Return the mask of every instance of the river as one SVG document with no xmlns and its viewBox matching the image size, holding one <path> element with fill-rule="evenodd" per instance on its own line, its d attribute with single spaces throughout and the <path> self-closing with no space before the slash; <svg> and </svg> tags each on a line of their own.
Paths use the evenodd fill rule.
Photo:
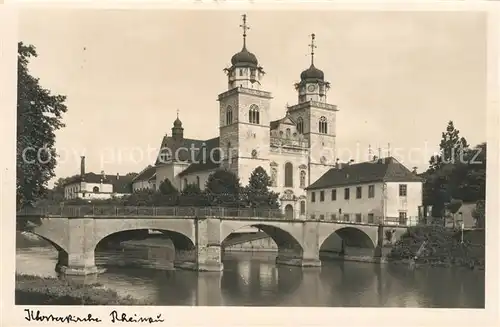
<svg viewBox="0 0 500 327">
<path fill-rule="evenodd" d="M 224 271 L 220 273 L 200 273 L 182 270 L 165 269 L 161 270 L 144 267 L 143 261 L 137 259 L 137 267 L 108 265 L 107 271 L 89 281 L 101 283 L 123 295 L 130 295 L 136 298 L 150 301 L 159 305 L 283 306 L 365 307 L 410 307 L 433 308 L 484 308 L 485 284 L 484 271 L 473 271 L 461 268 L 421 268 L 413 270 L 403 265 L 387 265 L 334 261 L 324 261 L 322 267 L 303 269 L 296 267 L 275 266 L 275 253 L 255 253 L 233 252 L 224 254 Z M 18 244 L 16 250 L 16 269 L 18 273 L 56 277 L 54 269 L 57 259 L 57 252 L 50 246 Z M 96 251 L 96 261 L 100 264 L 115 262 L 119 253 Z M 130 258 L 143 255 L 135 251 L 126 255 Z"/>
</svg>

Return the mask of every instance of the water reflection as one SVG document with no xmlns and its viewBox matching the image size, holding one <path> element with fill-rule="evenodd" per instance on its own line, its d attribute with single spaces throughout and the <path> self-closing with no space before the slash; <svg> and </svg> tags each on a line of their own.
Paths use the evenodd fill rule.
<svg viewBox="0 0 500 327">
<path fill-rule="evenodd" d="M 407 266 L 379 265 L 340 261 L 330 262 L 324 261 L 321 268 L 302 269 L 298 267 L 278 266 L 274 264 L 276 253 L 229 253 L 224 256 L 224 271 L 219 273 L 202 273 L 179 270 L 159 270 L 140 267 L 124 267 L 108 266 L 106 272 L 96 277 L 87 276 L 81 281 L 87 283 L 98 282 L 117 291 L 120 295 L 131 295 L 137 298 L 147 300 L 159 305 L 187 305 L 210 306 L 216 305 L 237 306 L 311 306 L 350 307 L 446 307 L 478 308 L 484 307 L 484 271 L 472 271 L 465 269 L 424 268 L 411 271 Z M 57 276 L 54 270 L 57 259 L 57 253 L 53 248 L 17 248 L 16 269 L 19 273 L 36 274 L 46 276 Z M 116 256 L 109 252 L 97 252 L 96 257 L 102 262 L 112 263 Z M 132 258 L 125 252 L 124 257 Z"/>
</svg>

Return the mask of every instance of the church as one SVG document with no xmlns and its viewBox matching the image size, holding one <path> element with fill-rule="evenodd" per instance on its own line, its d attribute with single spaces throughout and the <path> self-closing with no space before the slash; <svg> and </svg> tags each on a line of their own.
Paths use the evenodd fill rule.
<svg viewBox="0 0 500 327">
<path fill-rule="evenodd" d="M 231 66 L 224 70 L 227 80 L 227 89 L 218 94 L 219 110 L 219 135 L 207 140 L 192 139 L 184 137 L 184 127 L 178 115 L 173 124 L 170 136 L 164 135 L 156 162 L 143 170 L 133 181 L 133 190 L 156 189 L 162 181 L 168 179 L 180 191 L 189 184 L 197 184 L 203 190 L 209 175 L 219 168 L 231 170 L 239 177 L 242 185 L 246 185 L 253 170 L 260 166 L 267 171 L 272 181 L 271 189 L 275 192 L 279 192 L 281 205 L 288 218 L 306 218 L 306 188 L 335 166 L 335 127 L 337 107 L 327 102 L 327 94 L 330 86 L 322 71 L 314 63 L 315 35 L 311 35 L 311 53 L 310 66 L 301 72 L 299 82 L 294 85 L 297 96 L 297 103 L 287 107 L 281 119 L 270 121 L 272 107 L 283 108 L 283 105 L 272 105 L 272 93 L 266 89 L 264 78 L 265 73 L 256 56 L 248 50 L 246 14 L 244 15 L 241 27 L 243 31 L 242 49 L 231 57 Z"/>
</svg>

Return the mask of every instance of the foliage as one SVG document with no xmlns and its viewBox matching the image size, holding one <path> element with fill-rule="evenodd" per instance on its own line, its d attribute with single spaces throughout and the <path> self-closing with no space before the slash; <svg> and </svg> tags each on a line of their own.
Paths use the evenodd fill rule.
<svg viewBox="0 0 500 327">
<path fill-rule="evenodd" d="M 28 68 L 29 60 L 38 56 L 33 45 L 25 45 L 19 41 L 18 47 L 17 130 L 17 166 L 16 171 L 17 175 L 16 186 L 17 199 L 16 203 L 18 208 L 28 205 L 33 205 L 35 201 L 46 194 L 48 181 L 55 176 L 54 170 L 56 166 L 55 131 L 63 127 L 62 116 L 67 110 L 65 103 L 65 96 L 52 94 L 50 90 L 44 88 L 40 85 L 39 80 L 31 75 Z"/>
<path fill-rule="evenodd" d="M 246 205 L 251 208 L 258 208 L 279 209 L 280 205 L 278 199 L 279 194 L 271 191 L 269 187 L 271 184 L 271 180 L 266 171 L 259 165 L 252 173 L 249 179 L 249 183 L 244 189 Z"/>
<path fill-rule="evenodd" d="M 416 261 L 422 263 L 441 264 L 462 264 L 466 265 L 475 264 L 481 261 L 484 262 L 484 240 L 482 244 L 473 244 L 467 240 L 462 244 L 456 231 L 441 226 L 431 225 L 429 226 L 416 226 L 408 228 L 408 231 L 396 242 L 388 256 L 390 258 L 394 260 L 409 259 L 414 258 L 424 241 L 426 242 L 425 246 Z"/>
<path fill-rule="evenodd" d="M 474 219 L 476 219 L 476 227 L 479 228 L 485 228 L 485 201 L 483 200 L 478 200 L 472 214 Z"/>
<path fill-rule="evenodd" d="M 122 297 L 112 290 L 100 288 L 99 284 L 86 285 L 59 279 L 25 275 L 16 275 L 15 298 L 16 305 L 129 305 L 148 304 L 129 297 Z"/>
<path fill-rule="evenodd" d="M 205 193 L 208 200 L 213 206 L 232 207 L 244 207 L 243 189 L 237 176 L 231 171 L 224 169 L 218 169 L 209 176 L 205 188 Z"/>
<path fill-rule="evenodd" d="M 158 188 L 160 193 L 166 195 L 174 195 L 178 194 L 178 190 L 172 185 L 171 181 L 168 178 L 161 182 Z"/>
<path fill-rule="evenodd" d="M 429 169 L 421 176 L 424 177 L 423 193 L 423 205 L 433 205 L 432 217 L 444 217 L 445 209 L 449 209 L 452 213 L 457 212 L 461 205 L 456 201 L 470 202 L 485 199 L 486 155 L 486 143 L 482 143 L 471 149 L 465 139 L 459 135 L 459 130 L 455 129 L 453 122 L 449 121 L 446 130 L 442 135 L 442 139 L 440 143 L 440 154 L 432 157 L 429 162 Z"/>
<path fill-rule="evenodd" d="M 205 192 L 203 192 L 197 184 L 188 184 L 184 189 L 179 199 L 179 206 L 186 206 L 203 207 L 210 206 L 210 203 L 207 198 Z"/>
</svg>

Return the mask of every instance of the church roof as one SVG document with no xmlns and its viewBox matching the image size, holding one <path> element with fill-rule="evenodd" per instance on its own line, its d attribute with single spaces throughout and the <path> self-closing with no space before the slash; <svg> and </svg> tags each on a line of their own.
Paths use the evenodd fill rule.
<svg viewBox="0 0 500 327">
<path fill-rule="evenodd" d="M 219 144 L 220 144 L 220 139 L 221 138 L 217 137 L 204 141 L 206 150 L 204 156 L 202 151 L 199 151 L 195 163 L 193 163 L 178 175 L 180 176 L 184 176 L 188 174 L 210 170 L 218 168 L 220 166 L 220 162 L 221 156 Z"/>
<path fill-rule="evenodd" d="M 145 169 L 138 174 L 133 180 L 133 182 L 140 181 L 147 181 L 155 174 L 156 170 L 156 169 L 154 166 L 148 165 Z"/>
<path fill-rule="evenodd" d="M 136 175 L 117 175 L 105 174 L 103 175 L 90 172 L 85 174 L 83 180 L 81 175 L 75 176 L 68 181 L 65 185 L 83 182 L 99 184 L 101 183 L 101 178 L 103 184 L 112 184 L 114 193 L 132 193 L 132 181 Z"/>
<path fill-rule="evenodd" d="M 328 188 L 334 187 L 376 182 L 417 182 L 423 180 L 400 163 L 394 157 L 387 157 L 374 161 L 345 165 L 341 168 L 333 168 L 329 170 L 315 182 L 305 189 L 310 190 Z"/>
<path fill-rule="evenodd" d="M 255 55 L 247 50 L 245 45 L 242 49 L 242 50 L 234 55 L 231 59 L 231 62 L 233 66 L 246 66 L 257 67 L 258 65 L 258 61 Z"/>
<path fill-rule="evenodd" d="M 310 64 L 312 65 L 307 69 L 302 72 L 300 76 L 301 77 L 301 81 L 312 81 L 310 82 L 324 81 L 324 72 L 314 66 L 314 64 Z"/>
<path fill-rule="evenodd" d="M 155 165 L 159 165 L 163 163 L 168 160 L 164 156 L 170 155 L 173 161 L 186 161 L 188 162 L 192 160 L 191 155 L 191 148 L 195 149 L 200 149 L 202 144 L 205 141 L 194 139 L 185 138 L 178 140 L 173 138 L 165 135 L 162 141 Z M 181 148 L 187 149 L 181 151 L 175 152 Z M 173 158 L 177 155 L 177 158 Z M 196 153 L 193 155 L 196 156 Z"/>
</svg>

